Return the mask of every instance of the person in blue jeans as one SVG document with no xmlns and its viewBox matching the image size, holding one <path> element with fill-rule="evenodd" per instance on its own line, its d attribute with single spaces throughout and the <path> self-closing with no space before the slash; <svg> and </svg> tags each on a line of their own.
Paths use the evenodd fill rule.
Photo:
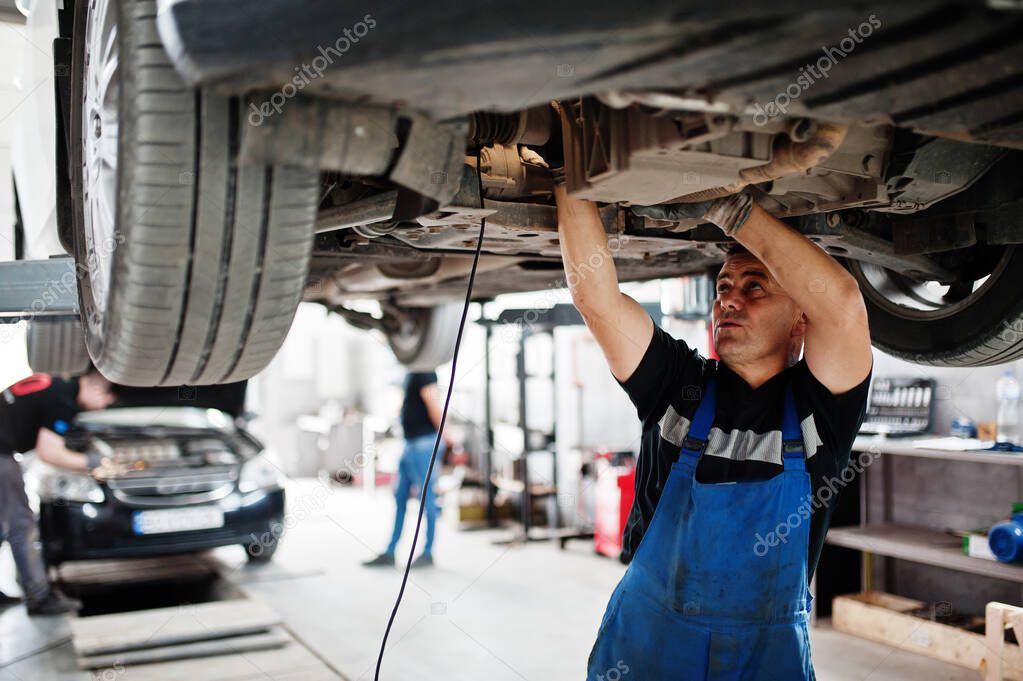
<svg viewBox="0 0 1023 681">
<path fill-rule="evenodd" d="M 385 551 L 362 565 L 373 566 L 395 566 L 395 551 L 403 530 L 409 496 L 414 490 L 418 498 L 427 473 L 441 418 L 441 405 L 439 397 L 436 371 L 424 372 L 412 372 L 406 375 L 404 386 L 405 395 L 401 409 L 400 419 L 406 443 L 399 463 L 395 487 L 396 514 L 391 539 Z M 415 568 L 433 565 L 432 553 L 438 509 L 431 481 L 426 491 L 425 502 L 426 534 L 421 553 L 411 565 Z M 437 449 L 437 462 L 443 461 L 444 452 L 455 444 L 445 435 Z M 439 469 L 439 465 L 435 463 L 434 476 Z"/>
</svg>

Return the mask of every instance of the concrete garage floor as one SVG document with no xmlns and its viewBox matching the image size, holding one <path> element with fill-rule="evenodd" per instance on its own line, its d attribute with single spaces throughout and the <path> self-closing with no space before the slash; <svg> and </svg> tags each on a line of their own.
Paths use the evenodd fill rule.
<svg viewBox="0 0 1023 681">
<path fill-rule="evenodd" d="M 413 572 L 391 636 L 381 677 L 393 681 L 443 679 L 450 681 L 557 681 L 583 678 L 585 662 L 607 599 L 625 566 L 594 555 L 588 542 L 572 542 L 564 552 L 554 543 L 534 543 L 523 546 L 496 546 L 492 541 L 508 536 L 509 530 L 458 532 L 443 524 L 438 533 L 434 569 Z M 246 566 L 240 551 L 229 547 L 215 554 L 224 563 L 223 578 L 251 599 L 259 599 L 279 611 L 292 635 L 306 650 L 348 681 L 371 680 L 379 642 L 401 578 L 397 569 L 366 569 L 358 565 L 385 545 L 394 504 L 386 489 L 369 498 L 359 490 L 332 488 L 310 480 L 293 483 L 288 501 L 292 513 L 286 538 L 272 564 L 259 569 Z M 978 673 L 842 634 L 820 624 L 811 634 L 816 670 L 821 681 L 977 681 Z M 0 681 L 59 679 L 63 681 L 97 678 L 74 670 L 66 624 L 58 620 L 28 619 L 20 606 L 0 615 Z M 300 679 L 325 677 L 273 663 L 279 652 L 240 655 L 237 678 Z M 10 561 L 0 562 L 0 589 L 11 585 Z M 202 679 L 201 666 L 181 678 Z M 130 667 L 124 670 L 124 678 L 144 678 Z M 409 509 L 409 522 L 414 521 L 414 502 Z"/>
</svg>

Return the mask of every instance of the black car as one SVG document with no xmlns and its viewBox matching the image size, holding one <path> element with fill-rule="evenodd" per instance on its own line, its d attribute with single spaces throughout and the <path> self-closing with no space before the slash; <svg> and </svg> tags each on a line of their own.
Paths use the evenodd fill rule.
<svg viewBox="0 0 1023 681">
<path fill-rule="evenodd" d="M 118 407 L 79 415 L 68 438 L 73 445 L 76 440 L 104 456 L 104 469 L 110 472 L 101 479 L 32 461 L 25 473 L 29 488 L 38 497 L 41 537 L 46 560 L 51 566 L 74 560 L 138 557 L 189 552 L 236 544 L 244 546 L 251 561 L 268 561 L 276 550 L 284 525 L 285 500 L 284 479 L 278 468 L 266 458 L 262 444 L 222 410 L 195 406 Z"/>
</svg>

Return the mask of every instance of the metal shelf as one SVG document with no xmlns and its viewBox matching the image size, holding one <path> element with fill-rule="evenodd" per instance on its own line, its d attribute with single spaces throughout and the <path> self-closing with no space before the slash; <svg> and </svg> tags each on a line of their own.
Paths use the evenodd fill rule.
<svg viewBox="0 0 1023 681">
<path fill-rule="evenodd" d="M 912 446 L 911 440 L 902 444 L 889 439 L 881 439 L 866 437 L 857 437 L 851 450 L 855 452 L 871 452 L 875 451 L 885 455 L 902 456 L 969 462 L 1019 466 L 1023 466 L 1023 454 L 1019 453 L 980 450 L 958 451 L 916 448 Z"/>
<path fill-rule="evenodd" d="M 878 523 L 861 527 L 831 528 L 825 540 L 829 544 L 938 567 L 1023 583 L 1023 565 L 1005 563 L 967 556 L 962 551 L 962 539 L 953 535 L 933 529 L 890 523 Z"/>
</svg>

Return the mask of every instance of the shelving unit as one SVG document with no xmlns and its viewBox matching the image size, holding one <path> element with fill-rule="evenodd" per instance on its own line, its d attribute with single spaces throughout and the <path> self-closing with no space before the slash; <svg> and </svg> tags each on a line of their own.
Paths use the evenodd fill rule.
<svg viewBox="0 0 1023 681">
<path fill-rule="evenodd" d="M 908 444 L 905 440 L 887 440 L 882 438 L 860 437 L 855 440 L 853 447 L 853 452 L 869 452 L 876 448 L 881 454 L 891 456 L 900 456 L 981 463 L 1015 466 L 1023 466 L 1023 453 L 1002 452 L 981 450 L 971 450 L 963 451 L 917 448 L 912 446 L 911 439 Z"/>
<path fill-rule="evenodd" d="M 558 464 L 555 432 L 544 432 L 530 426 L 527 419 L 528 409 L 526 381 L 530 379 L 550 380 L 554 412 L 552 423 L 557 423 L 556 374 L 553 369 L 557 363 L 552 361 L 552 373 L 543 375 L 527 373 L 525 362 L 526 342 L 531 335 L 545 333 L 553 335 L 554 329 L 560 326 L 580 326 L 585 324 L 576 308 L 570 304 L 557 304 L 547 309 L 505 309 L 495 319 L 482 318 L 478 322 L 486 327 L 485 372 L 485 410 L 487 445 L 484 461 L 488 503 L 487 516 L 489 525 L 496 526 L 494 495 L 498 487 L 522 494 L 520 508 L 520 530 L 509 542 L 561 540 L 562 544 L 569 539 L 592 539 L 592 532 L 561 527 L 559 505 L 554 503 L 554 518 L 544 534 L 532 533 L 531 513 L 533 500 L 558 494 Z M 516 359 L 516 376 L 518 400 L 517 420 L 513 423 L 503 422 L 519 429 L 523 435 L 523 480 L 508 481 L 495 478 L 493 467 L 494 431 L 495 420 L 491 408 L 491 383 L 493 378 L 490 345 L 494 326 L 516 324 L 521 326 Z M 530 453 L 549 452 L 553 458 L 551 483 L 538 485 L 530 483 L 527 459 Z M 653 316 L 662 315 L 659 304 L 646 303 L 642 306 Z M 531 447 L 534 433 L 541 435 L 544 441 L 541 449 Z"/>
<path fill-rule="evenodd" d="M 941 527 L 930 527 L 897 521 L 893 512 L 896 490 L 892 468 L 892 459 L 911 458 L 935 462 L 966 463 L 1008 467 L 1005 477 L 1023 480 L 1023 454 L 980 450 L 957 451 L 914 447 L 911 440 L 896 440 L 874 437 L 858 437 L 853 446 L 853 457 L 866 452 L 881 456 L 859 478 L 860 504 L 860 526 L 830 528 L 826 540 L 829 545 L 863 551 L 862 589 L 867 592 L 873 588 L 872 556 L 877 556 L 1023 584 L 1023 565 L 1009 564 L 964 555 L 962 548 L 962 539 Z M 881 475 L 880 483 L 873 485 L 874 494 L 881 490 L 881 499 L 869 499 L 867 476 Z M 926 497 L 920 498 L 920 486 L 915 486 L 917 507 L 927 506 Z M 996 503 L 1005 503 L 1006 514 L 1015 498 L 999 496 Z M 892 563 L 885 561 L 886 584 L 891 579 Z M 994 501 L 985 497 L 984 502 Z"/>
<path fill-rule="evenodd" d="M 1023 566 L 992 561 L 965 555 L 962 550 L 962 541 L 959 537 L 937 530 L 893 523 L 877 523 L 855 528 L 835 528 L 829 531 L 827 539 L 828 543 L 858 550 L 877 555 L 895 558 L 1023 583 Z"/>
</svg>

